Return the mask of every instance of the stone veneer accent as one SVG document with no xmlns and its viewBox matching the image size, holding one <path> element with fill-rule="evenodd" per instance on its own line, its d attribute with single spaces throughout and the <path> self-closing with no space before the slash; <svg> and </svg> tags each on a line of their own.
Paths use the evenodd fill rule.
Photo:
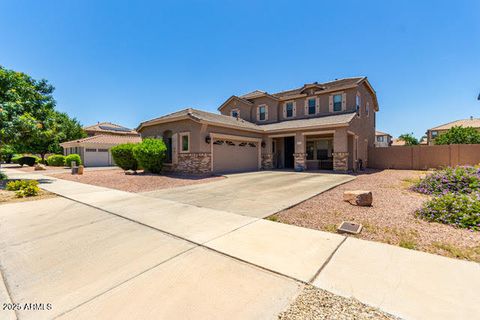
<svg viewBox="0 0 480 320">
<path fill-rule="evenodd" d="M 206 174 L 211 173 L 211 153 L 178 153 L 178 163 L 172 166 L 172 171 L 191 174 Z"/>
<path fill-rule="evenodd" d="M 334 171 L 340 171 L 344 172 L 348 171 L 348 159 L 349 153 L 347 152 L 334 152 L 333 155 L 333 167 Z"/>
<path fill-rule="evenodd" d="M 267 170 L 272 169 L 273 167 L 273 154 L 271 153 L 264 153 L 266 154 L 262 154 L 261 161 L 261 163 L 262 169 Z"/>
<path fill-rule="evenodd" d="M 294 167 L 296 171 L 305 171 L 306 169 L 306 153 L 295 153 L 293 154 L 294 158 Z"/>
</svg>

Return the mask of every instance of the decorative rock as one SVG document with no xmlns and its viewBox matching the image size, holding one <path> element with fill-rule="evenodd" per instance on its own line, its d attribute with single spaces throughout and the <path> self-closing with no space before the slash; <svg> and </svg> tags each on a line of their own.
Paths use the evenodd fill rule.
<svg viewBox="0 0 480 320">
<path fill-rule="evenodd" d="M 362 206 L 371 206 L 372 204 L 373 198 L 372 193 L 371 191 L 359 190 L 355 190 L 351 191 L 345 191 L 343 195 L 343 199 L 353 205 Z"/>
<path fill-rule="evenodd" d="M 45 165 L 41 164 L 36 164 L 34 168 L 35 171 L 39 171 L 46 170 L 46 169 Z"/>
<path fill-rule="evenodd" d="M 131 170 L 126 170 L 125 173 L 127 175 L 134 175 L 137 173 L 135 171 Z"/>
<path fill-rule="evenodd" d="M 78 173 L 79 175 L 83 175 L 84 170 L 84 166 L 82 165 L 81 164 L 78 168 Z"/>
</svg>

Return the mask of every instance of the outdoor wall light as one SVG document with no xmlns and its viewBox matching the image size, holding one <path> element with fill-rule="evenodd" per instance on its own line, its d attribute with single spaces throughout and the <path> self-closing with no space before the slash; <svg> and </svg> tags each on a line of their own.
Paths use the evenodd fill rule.
<svg viewBox="0 0 480 320">
<path fill-rule="evenodd" d="M 209 135 L 205 137 L 205 142 L 208 144 L 210 144 L 211 140 L 211 138 Z"/>
</svg>

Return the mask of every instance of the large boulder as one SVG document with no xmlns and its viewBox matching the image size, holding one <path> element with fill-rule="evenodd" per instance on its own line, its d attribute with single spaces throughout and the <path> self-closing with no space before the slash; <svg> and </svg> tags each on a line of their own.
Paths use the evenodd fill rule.
<svg viewBox="0 0 480 320">
<path fill-rule="evenodd" d="M 353 190 L 351 191 L 345 191 L 343 195 L 343 199 L 353 205 L 362 206 L 371 206 L 373 201 L 372 191 L 358 190 Z"/>
<path fill-rule="evenodd" d="M 47 170 L 46 169 L 45 165 L 41 164 L 36 164 L 34 168 L 35 171 Z"/>
</svg>

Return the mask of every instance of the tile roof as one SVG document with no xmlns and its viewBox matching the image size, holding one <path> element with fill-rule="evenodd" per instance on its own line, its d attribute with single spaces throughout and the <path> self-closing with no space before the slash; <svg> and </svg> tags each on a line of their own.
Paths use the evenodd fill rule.
<svg viewBox="0 0 480 320">
<path fill-rule="evenodd" d="M 92 125 L 84 127 L 83 130 L 86 131 L 96 132 L 103 133 L 119 134 L 124 135 L 137 135 L 138 133 L 134 130 L 121 126 L 120 125 L 108 122 L 103 122 Z"/>
<path fill-rule="evenodd" d="M 347 124 L 356 116 L 356 112 L 350 112 L 352 113 L 347 113 L 331 115 L 320 117 L 284 121 L 270 124 L 258 125 L 265 131 L 270 131 L 290 129 L 294 129 L 310 127 L 325 126 L 336 126 L 340 125 Z"/>
<path fill-rule="evenodd" d="M 125 135 L 101 134 L 92 136 L 81 139 L 69 141 L 61 143 L 61 145 L 72 144 L 110 144 L 114 145 L 126 143 L 138 143 L 142 141 L 141 136 Z"/>
<path fill-rule="evenodd" d="M 403 140 L 397 139 L 399 138 L 396 138 L 392 140 L 392 144 L 390 145 L 395 146 L 403 146 L 405 145 L 405 141 Z"/>
<path fill-rule="evenodd" d="M 454 126 L 458 126 L 469 127 L 480 128 L 480 118 L 470 118 L 468 119 L 463 119 L 455 121 L 445 124 L 429 129 L 430 130 L 447 130 L 453 127 Z"/>
<path fill-rule="evenodd" d="M 231 116 L 221 115 L 191 108 L 189 108 L 144 122 L 140 124 L 139 128 L 145 125 L 153 125 L 159 122 L 168 121 L 174 121 L 179 118 L 189 118 L 198 121 L 205 121 L 217 124 L 257 131 L 260 132 L 270 130 L 294 129 L 298 128 L 309 127 L 347 124 L 354 118 L 356 114 L 355 112 L 332 115 L 328 115 L 321 117 L 291 120 L 275 123 L 258 125 L 244 120 L 240 118 L 238 119 Z"/>
<path fill-rule="evenodd" d="M 386 135 L 391 136 L 390 134 L 383 132 L 379 131 L 375 131 L 375 135 L 378 136 L 382 136 Z"/>
</svg>

